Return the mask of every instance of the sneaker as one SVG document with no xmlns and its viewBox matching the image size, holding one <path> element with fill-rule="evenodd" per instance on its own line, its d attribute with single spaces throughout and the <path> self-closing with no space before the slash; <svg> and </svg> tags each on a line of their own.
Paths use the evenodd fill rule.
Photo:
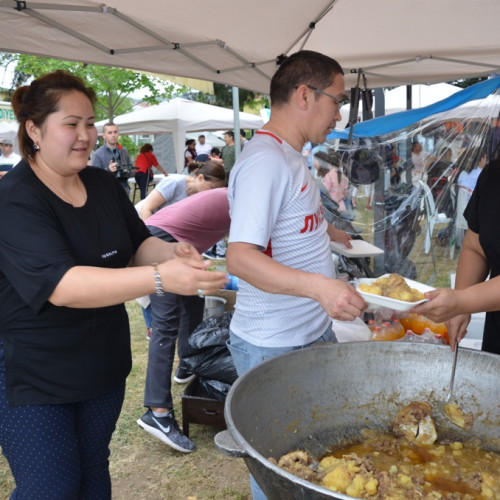
<svg viewBox="0 0 500 500">
<path fill-rule="evenodd" d="M 177 369 L 174 377 L 174 381 L 179 384 L 186 384 L 188 383 L 195 378 L 196 375 L 190 371 L 184 366 L 180 364 Z"/>
<path fill-rule="evenodd" d="M 216 259 L 218 258 L 216 254 L 214 254 L 210 249 L 202 254 L 203 257 L 210 259 Z"/>
<path fill-rule="evenodd" d="M 147 328 L 147 331 L 146 336 L 147 340 L 150 340 L 152 331 L 152 328 Z"/>
<path fill-rule="evenodd" d="M 162 417 L 155 417 L 150 409 L 137 421 L 138 425 L 147 432 L 156 437 L 174 449 L 181 452 L 188 453 L 192 452 L 196 449 L 196 445 L 187 437 L 183 435 L 175 418 L 173 409 L 171 410 Z"/>
</svg>

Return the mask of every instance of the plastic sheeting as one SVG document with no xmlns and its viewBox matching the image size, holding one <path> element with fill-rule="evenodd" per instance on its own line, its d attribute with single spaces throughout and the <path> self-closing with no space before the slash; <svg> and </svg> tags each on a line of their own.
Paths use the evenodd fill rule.
<svg viewBox="0 0 500 500">
<path fill-rule="evenodd" d="M 349 145 L 347 140 L 329 139 L 323 147 L 336 151 L 338 165 L 329 168 L 339 170 L 350 180 L 346 198 L 353 205 L 350 211 L 350 223 L 356 235 L 383 249 L 385 253 L 371 261 L 374 275 L 378 276 L 388 272 L 397 272 L 409 278 L 434 286 L 450 286 L 450 276 L 455 270 L 465 229 L 462 214 L 484 163 L 499 156 L 500 132 L 500 78 L 496 78 L 462 91 L 432 106 L 436 114 L 429 115 L 427 110 L 414 124 L 384 133 L 378 127 L 378 136 L 359 138 L 360 123 L 354 127 L 358 132 Z M 481 93 L 495 91 L 484 99 L 474 100 L 455 108 L 449 108 L 450 102 L 456 103 L 459 94 L 477 97 L 478 87 Z M 423 172 L 418 174 L 414 162 L 419 164 L 419 159 L 411 154 L 414 141 L 420 143 Z M 360 184 L 356 169 L 371 173 L 372 184 Z M 320 169 L 317 156 L 314 164 L 320 178 L 329 169 Z M 338 225 L 345 228 L 345 214 L 337 215 Z M 420 109 L 401 114 L 416 116 Z M 381 123 L 382 119 L 375 119 L 365 124 Z M 464 184 L 468 194 L 464 202 Z M 392 120 L 395 114 L 385 118 Z"/>
</svg>

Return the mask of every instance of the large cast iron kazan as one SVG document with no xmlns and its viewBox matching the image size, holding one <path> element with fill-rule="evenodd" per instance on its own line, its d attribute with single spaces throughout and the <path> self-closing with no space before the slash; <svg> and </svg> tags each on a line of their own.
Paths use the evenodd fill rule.
<svg viewBox="0 0 500 500">
<path fill-rule="evenodd" d="M 467 349 L 460 349 L 456 371 L 454 397 L 463 410 L 475 412 L 475 423 L 469 431 L 454 426 L 437 412 L 437 403 L 446 396 L 451 370 L 452 354 L 448 346 L 402 342 L 356 342 L 336 344 L 326 344 L 300 351 L 295 351 L 263 363 L 240 377 L 231 388 L 225 403 L 225 417 L 228 429 L 215 437 L 216 446 L 224 454 L 243 457 L 248 468 L 269 499 L 304 500 L 329 499 L 351 499 L 347 495 L 336 493 L 291 475 L 269 461 L 297 448 L 305 449 L 317 457 L 322 455 L 330 444 L 340 443 L 358 436 L 361 429 L 370 428 L 388 430 L 399 410 L 411 401 L 422 400 L 436 405 L 435 421 L 440 435 L 452 435 L 463 440 L 472 436 L 480 438 L 488 448 L 500 453 L 500 356 Z"/>
</svg>

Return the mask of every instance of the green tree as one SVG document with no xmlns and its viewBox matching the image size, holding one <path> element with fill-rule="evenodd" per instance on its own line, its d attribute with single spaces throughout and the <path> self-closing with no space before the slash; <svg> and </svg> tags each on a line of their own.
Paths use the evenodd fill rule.
<svg viewBox="0 0 500 500">
<path fill-rule="evenodd" d="M 232 86 L 214 83 L 214 96 L 203 92 L 196 93 L 195 99 L 199 102 L 202 102 L 226 108 L 232 109 L 233 105 Z M 243 111 L 245 107 L 258 111 L 262 108 L 270 106 L 267 97 L 258 95 L 251 91 L 239 88 L 238 90 L 239 102 L 239 110 Z"/>
<path fill-rule="evenodd" d="M 156 104 L 162 100 L 171 98 L 180 93 L 185 92 L 186 88 L 178 88 L 173 84 L 143 73 L 125 69 L 95 65 L 79 62 L 73 62 L 21 54 L 3 54 L 0 58 L 0 62 L 4 65 L 16 62 L 13 85 L 14 89 L 21 85 L 26 84 L 32 77 L 36 78 L 42 75 L 59 69 L 67 71 L 80 77 L 96 90 L 98 98 L 96 109 L 96 120 L 107 119 L 111 122 L 115 116 L 131 111 L 132 106 L 130 96 L 133 92 L 142 89 L 147 89 L 146 95 L 142 100 L 151 104 Z"/>
</svg>

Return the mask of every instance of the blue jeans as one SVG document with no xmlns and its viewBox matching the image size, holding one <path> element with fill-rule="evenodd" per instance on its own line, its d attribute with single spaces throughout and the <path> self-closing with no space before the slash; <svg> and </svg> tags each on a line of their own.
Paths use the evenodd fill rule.
<svg viewBox="0 0 500 500">
<path fill-rule="evenodd" d="M 141 306 L 141 308 L 146 327 L 147 329 L 152 328 L 152 311 L 151 304 L 150 304 L 145 308 Z"/>
<path fill-rule="evenodd" d="M 268 360 L 280 355 L 291 351 L 298 350 L 309 347 L 320 342 L 338 342 L 330 324 L 324 334 L 315 341 L 305 345 L 289 347 L 260 347 L 245 341 L 230 331 L 230 338 L 227 344 L 237 371 L 238 375 L 241 375 L 250 369 L 264 361 Z"/>
<path fill-rule="evenodd" d="M 3 453 L 8 461 L 16 486 L 10 498 L 17 500 L 77 500 L 111 500 L 111 481 L 109 471 L 109 444 L 121 410 L 125 391 L 125 383 L 98 397 L 75 403 L 63 404 L 12 406 L 8 404 L 6 392 L 6 375 L 2 343 L 0 340 L 0 443 Z"/>
<path fill-rule="evenodd" d="M 330 323 L 324 334 L 315 341 L 305 345 L 289 347 L 260 347 L 245 341 L 230 331 L 230 338 L 227 344 L 237 371 L 238 375 L 241 375 L 264 361 L 268 360 L 291 351 L 303 349 L 322 342 L 332 342 L 336 343 L 337 339 Z M 267 500 L 267 498 L 253 477 L 254 476 L 250 476 L 250 481 L 252 496 L 253 500 Z"/>
</svg>

